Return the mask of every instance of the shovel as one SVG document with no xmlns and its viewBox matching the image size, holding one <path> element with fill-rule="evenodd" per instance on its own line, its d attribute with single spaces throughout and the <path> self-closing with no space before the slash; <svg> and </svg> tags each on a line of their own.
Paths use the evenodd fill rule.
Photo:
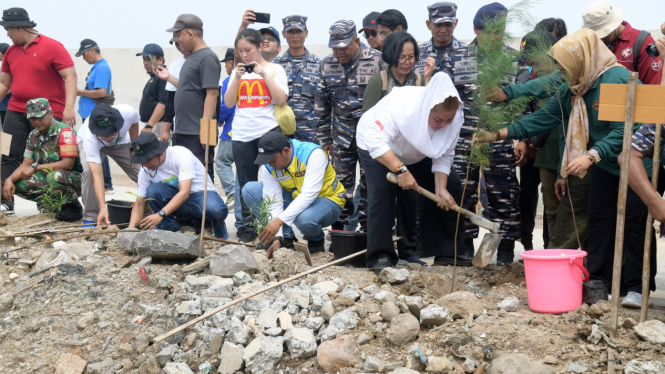
<svg viewBox="0 0 665 374">
<path fill-rule="evenodd" d="M 490 261 L 497 250 L 501 240 L 501 236 L 498 232 L 501 224 L 491 221 L 466 209 L 456 206 L 452 207 L 443 199 L 421 187 L 420 193 L 429 199 L 467 217 L 473 224 L 491 231 L 483 237 L 481 245 L 476 254 L 473 261 L 473 266 L 485 267 Z M 386 177 L 392 183 L 397 184 L 397 176 L 390 171 Z"/>
</svg>

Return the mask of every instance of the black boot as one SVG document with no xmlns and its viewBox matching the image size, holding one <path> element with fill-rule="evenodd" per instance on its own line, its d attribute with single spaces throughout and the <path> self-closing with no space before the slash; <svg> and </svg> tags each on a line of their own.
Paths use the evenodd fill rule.
<svg viewBox="0 0 665 374">
<path fill-rule="evenodd" d="M 73 222 L 83 219 L 82 208 L 80 203 L 77 198 L 74 202 L 67 203 L 63 206 L 60 212 L 55 215 L 55 219 L 59 221 L 69 222 Z"/>
<path fill-rule="evenodd" d="M 513 262 L 514 256 L 514 249 L 515 241 L 508 239 L 502 239 L 498 247 L 497 256 L 497 266 L 504 266 L 508 265 Z"/>
<path fill-rule="evenodd" d="M 308 249 L 310 253 L 311 254 L 312 254 L 325 251 L 325 246 L 324 248 L 325 242 L 325 238 L 320 239 L 322 240 L 316 241 L 312 240 L 308 240 Z"/>
<path fill-rule="evenodd" d="M 294 244 L 298 242 L 297 238 L 287 238 L 285 237 L 281 243 L 281 247 L 284 248 L 293 249 L 295 248 Z"/>
<path fill-rule="evenodd" d="M 465 238 L 464 241 L 465 251 L 465 255 L 469 257 L 474 257 L 475 253 L 474 243 L 473 242 L 473 238 Z"/>
</svg>

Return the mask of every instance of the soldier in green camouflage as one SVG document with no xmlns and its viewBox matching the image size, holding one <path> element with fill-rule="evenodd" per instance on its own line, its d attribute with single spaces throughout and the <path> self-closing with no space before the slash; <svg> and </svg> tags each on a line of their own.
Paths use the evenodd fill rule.
<svg viewBox="0 0 665 374">
<path fill-rule="evenodd" d="M 31 132 L 27 141 L 22 165 L 5 181 L 3 193 L 8 202 L 12 200 L 14 194 L 34 202 L 42 194 L 42 190 L 48 183 L 48 178 L 54 177 L 56 181 L 56 193 L 60 193 L 65 197 L 67 202 L 55 217 L 58 220 L 70 222 L 82 219 L 82 207 L 78 200 L 81 190 L 81 179 L 82 167 L 79 156 L 76 134 L 71 127 L 54 119 L 52 110 L 47 99 L 43 98 L 28 100 L 26 104 L 28 118 L 35 129 Z M 50 169 L 53 173 L 49 174 Z"/>
</svg>

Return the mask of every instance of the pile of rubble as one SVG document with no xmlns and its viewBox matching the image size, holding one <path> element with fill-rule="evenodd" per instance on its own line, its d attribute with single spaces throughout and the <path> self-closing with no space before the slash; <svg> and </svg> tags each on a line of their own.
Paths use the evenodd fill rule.
<svg viewBox="0 0 665 374">
<path fill-rule="evenodd" d="M 211 264 L 205 272 L 187 275 L 182 271 L 187 262 L 174 261 L 173 252 L 198 248 L 197 239 L 142 233 L 132 238 L 95 237 L 21 255 L 34 263 L 6 261 L 0 266 L 0 363 L 3 373 L 95 374 L 126 373 L 156 374 L 219 373 L 281 374 L 364 373 L 412 374 L 418 372 L 441 373 L 607 373 L 608 349 L 613 349 L 617 368 L 628 374 L 663 373 L 665 351 L 665 312 L 661 309 L 650 309 L 650 321 L 638 325 L 636 311 L 621 309 L 619 338 L 608 339 L 609 303 L 603 301 L 562 315 L 542 315 L 529 311 L 522 265 L 459 269 L 452 294 L 452 267 L 399 267 L 385 270 L 378 277 L 366 269 L 333 266 L 242 301 L 157 344 L 154 339 L 192 319 L 310 268 L 301 253 L 280 249 L 270 261 L 263 252 L 236 245 L 206 244 Z M 332 255 L 325 253 L 313 255 L 314 265 L 330 262 Z M 138 256 L 140 242 L 155 249 Z M 51 266 L 49 270 L 30 278 L 29 272 Z M 144 270 L 148 285 L 143 282 L 140 271 Z"/>
</svg>

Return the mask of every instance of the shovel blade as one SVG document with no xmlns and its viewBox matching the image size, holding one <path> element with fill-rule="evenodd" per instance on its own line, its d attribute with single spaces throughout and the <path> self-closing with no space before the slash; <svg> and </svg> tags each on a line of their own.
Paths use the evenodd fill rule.
<svg viewBox="0 0 665 374">
<path fill-rule="evenodd" d="M 496 233 L 499 231 L 500 225 L 499 223 L 493 222 L 481 216 L 482 215 L 472 214 L 474 215 L 467 216 L 472 224 L 486 229 L 492 233 Z"/>
<path fill-rule="evenodd" d="M 496 252 L 500 243 L 501 239 L 501 234 L 495 233 L 486 233 L 483 239 L 480 247 L 476 253 L 472 262 L 473 266 L 483 267 L 487 266 Z"/>
<path fill-rule="evenodd" d="M 313 266 L 313 265 L 310 252 L 307 245 L 303 243 L 294 243 L 294 247 L 296 251 L 303 253 L 307 262 L 309 266 Z"/>
</svg>

